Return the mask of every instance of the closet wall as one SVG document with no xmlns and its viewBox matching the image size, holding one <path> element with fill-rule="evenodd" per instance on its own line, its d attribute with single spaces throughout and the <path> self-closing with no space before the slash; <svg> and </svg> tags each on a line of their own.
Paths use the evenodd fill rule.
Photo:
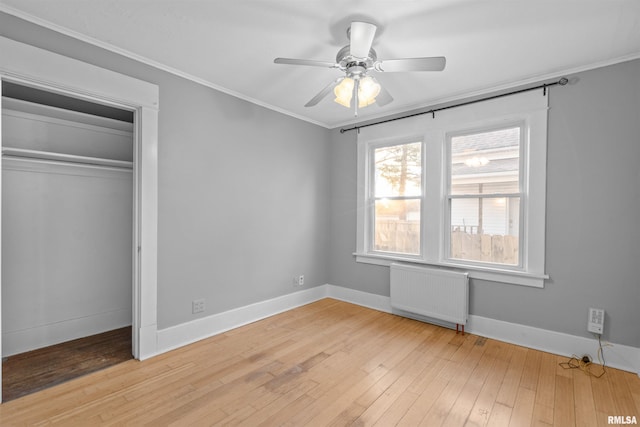
<svg viewBox="0 0 640 427">
<path fill-rule="evenodd" d="M 125 122 L 3 97 L 2 122 L 2 346 L 4 357 L 37 348 L 109 330 L 131 325 L 133 189 L 133 124 Z"/>
</svg>

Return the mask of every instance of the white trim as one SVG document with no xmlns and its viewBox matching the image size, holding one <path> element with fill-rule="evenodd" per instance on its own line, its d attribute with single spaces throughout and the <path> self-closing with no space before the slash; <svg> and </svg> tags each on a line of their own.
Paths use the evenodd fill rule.
<svg viewBox="0 0 640 427">
<path fill-rule="evenodd" d="M 453 200 L 473 199 L 478 201 L 480 205 L 484 202 L 480 199 L 495 198 L 507 198 L 516 197 L 520 202 L 520 208 L 518 214 L 518 236 L 520 236 L 518 244 L 519 256 L 518 263 L 512 266 L 513 270 L 524 271 L 523 262 L 526 258 L 526 243 L 524 222 L 528 197 L 527 185 L 529 168 L 525 167 L 528 163 L 529 141 L 527 120 L 517 120 L 512 123 L 505 122 L 496 126 L 495 124 L 446 132 L 444 140 L 444 151 L 443 173 L 444 177 L 443 204 L 442 208 L 444 221 L 443 238 L 443 253 L 442 260 L 448 264 L 454 264 L 458 261 L 450 255 L 452 247 L 451 236 L 452 225 L 451 221 Z M 454 138 L 498 131 L 507 129 L 518 129 L 519 134 L 518 145 L 518 167 L 516 180 L 519 184 L 519 192 L 511 193 L 473 193 L 453 194 L 452 186 L 453 162 L 452 144 Z M 508 172 L 465 174 L 464 178 L 456 177 L 459 181 L 471 182 L 475 183 L 480 179 L 483 183 L 513 181 L 512 171 Z M 460 265 L 482 265 L 482 262 L 461 259 Z M 488 151 L 483 151 L 493 160 Z M 546 138 L 542 142 L 546 147 Z M 498 159 L 504 156 L 497 156 Z"/>
<path fill-rule="evenodd" d="M 596 339 L 592 339 L 493 319 L 474 315 L 470 315 L 465 329 L 469 333 L 567 357 L 575 355 L 590 354 L 595 361 L 598 343 Z M 385 312 L 391 312 L 391 305 L 389 297 L 382 296 L 332 285 L 325 285 L 327 289 L 326 296 Z M 617 344 L 603 342 L 606 365 L 623 370 L 640 374 L 640 348 Z"/>
<path fill-rule="evenodd" d="M 133 123 L 118 120 L 65 109 L 12 98 L 4 97 L 4 107 L 2 114 L 14 117 L 61 125 L 69 127 L 92 130 L 98 132 L 127 136 L 131 136 L 133 132 Z"/>
<path fill-rule="evenodd" d="M 357 135 L 356 261 L 384 265 L 396 260 L 461 269 L 472 272 L 469 277 L 525 286 L 544 287 L 544 279 L 548 278 L 544 271 L 545 235 L 546 148 L 548 97 L 536 92 L 527 92 L 507 97 L 483 101 L 479 104 L 463 106 L 455 110 L 442 111 L 434 118 L 426 121 L 420 117 L 409 118 L 401 122 L 392 122 L 379 126 L 375 130 L 363 129 Z M 521 232 L 521 265 L 515 267 L 470 261 L 449 259 L 445 252 L 448 241 L 446 185 L 448 172 L 446 150 L 448 134 L 473 132 L 510 126 L 520 123 L 525 132 L 521 148 L 521 161 L 528 159 L 521 171 L 523 180 L 520 226 Z M 371 158 L 372 149 L 381 146 L 406 143 L 408 141 L 423 141 L 423 173 L 422 218 L 430 218 L 420 223 L 422 242 L 421 255 L 396 254 L 371 250 L 373 211 L 371 204 L 372 171 Z"/>
<path fill-rule="evenodd" d="M 14 41 L 4 37 L 0 37 L 0 50 L 4 53 L 0 57 L 0 71 L 6 79 L 21 83 L 28 82 L 29 86 L 50 91 L 54 90 L 61 94 L 81 95 L 89 101 L 102 100 L 104 104 L 118 107 L 127 106 L 131 108 L 148 108 L 157 109 L 159 105 L 159 89 L 156 85 L 86 63 L 26 44 Z"/>
<path fill-rule="evenodd" d="M 109 51 L 152 67 L 207 87 L 248 102 L 297 119 L 304 121 L 329 129 L 330 125 L 292 112 L 219 85 L 199 77 L 190 74 L 183 71 L 126 50 L 59 25 L 50 22 L 40 18 L 8 6 L 0 4 L 0 11 L 4 12 L 43 27 Z"/>
<path fill-rule="evenodd" d="M 538 274 L 507 270 L 489 269 L 481 266 L 456 264 L 449 262 L 442 262 L 430 261 L 391 254 L 377 254 L 353 253 L 357 262 L 389 267 L 392 263 L 397 262 L 443 267 L 468 272 L 470 278 L 475 279 L 540 288 L 544 288 L 544 281 L 550 277 L 545 274 Z"/>
<path fill-rule="evenodd" d="M 21 330 L 3 332 L 2 337 L 3 341 L 3 357 L 9 356 L 52 345 L 80 338 L 131 325 L 131 309 L 120 309 L 62 321 L 36 326 Z"/>
<path fill-rule="evenodd" d="M 429 99 L 423 102 L 415 104 L 398 106 L 398 108 L 369 116 L 365 119 L 367 123 L 386 118 L 418 111 L 423 110 L 427 111 L 436 106 L 453 103 L 520 88 L 526 86 L 538 84 L 541 82 L 550 81 L 588 71 L 635 60 L 640 58 L 640 53 L 633 53 L 614 58 L 595 62 L 581 66 L 566 69 L 550 73 L 544 73 L 532 76 L 528 78 L 490 86 L 470 92 L 463 92 L 439 98 Z M 352 118 L 331 126 L 332 129 L 356 126 L 365 121 Z"/>
<path fill-rule="evenodd" d="M 365 292 L 344 287 L 327 284 L 326 287 L 326 293 L 327 297 L 336 299 L 369 308 L 388 313 L 392 313 L 390 298 L 385 296 Z"/>
<path fill-rule="evenodd" d="M 591 355 L 594 361 L 597 361 L 598 342 L 596 338 L 589 338 L 512 323 L 474 315 L 470 315 L 467 329 L 470 333 L 559 355 L 569 357 L 573 355 L 581 356 L 585 354 Z M 640 348 L 606 342 L 603 342 L 606 365 L 623 370 L 640 374 Z"/>
<path fill-rule="evenodd" d="M 135 256 L 133 278 L 133 352 L 135 357 L 142 359 L 156 353 L 157 305 L 157 164 L 159 86 L 150 83 L 0 36 L 0 79 L 5 80 L 87 100 L 134 111 L 135 116 L 134 143 L 134 160 L 135 198 L 134 243 L 131 254 Z"/>
<path fill-rule="evenodd" d="M 158 244 L 158 111 L 148 108 L 139 108 L 136 112 L 136 134 L 134 152 L 134 176 L 138 183 L 134 188 L 135 193 L 134 204 L 135 227 L 134 236 L 134 249 L 138 262 L 133 264 L 137 267 L 134 272 L 134 283 L 139 283 L 134 288 L 133 297 L 134 329 L 134 356 L 142 360 L 156 353 L 157 337 L 157 293 L 158 271 L 157 261 Z"/>
<path fill-rule="evenodd" d="M 307 304 L 317 301 L 326 297 L 326 286 L 319 286 L 296 292 L 212 315 L 157 331 L 157 355 L 227 331 L 292 309 Z"/>
<path fill-rule="evenodd" d="M 6 5 L 0 4 L 0 11 L 4 12 L 37 25 L 118 54 L 133 60 L 238 98 L 262 107 L 329 129 L 334 129 L 354 125 L 361 121 L 352 119 L 334 124 L 325 123 L 303 116 L 243 94 L 145 57 L 51 22 Z M 539 74 L 528 78 L 491 86 L 470 92 L 460 93 L 445 97 L 437 98 L 411 105 L 404 105 L 367 117 L 367 122 L 411 111 L 489 94 L 543 81 L 550 80 L 594 69 L 634 60 L 640 58 L 640 53 L 634 53 L 554 72 Z"/>
<path fill-rule="evenodd" d="M 326 298 L 331 298 L 388 313 L 393 313 L 389 297 L 329 284 L 320 286 L 270 299 L 198 319 L 157 331 L 157 355 L 280 313 Z M 466 332 L 535 349 L 569 357 L 573 354 L 591 354 L 595 360 L 597 348 L 597 340 L 501 321 L 480 316 L 470 315 L 466 328 Z M 605 343 L 605 354 L 607 365 L 620 369 L 640 374 L 640 348 L 617 344 Z"/>
</svg>

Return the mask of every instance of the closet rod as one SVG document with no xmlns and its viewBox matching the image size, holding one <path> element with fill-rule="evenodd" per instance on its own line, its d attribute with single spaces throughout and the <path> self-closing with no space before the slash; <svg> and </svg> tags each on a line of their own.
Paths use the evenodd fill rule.
<svg viewBox="0 0 640 427">
<path fill-rule="evenodd" d="M 74 155 L 59 153 L 35 150 L 4 147 L 2 151 L 3 156 L 9 156 L 14 158 L 18 157 L 27 159 L 48 160 L 73 164 L 79 164 L 95 166 L 114 167 L 124 169 L 133 169 L 133 162 L 127 161 L 116 160 L 85 156 Z"/>
</svg>

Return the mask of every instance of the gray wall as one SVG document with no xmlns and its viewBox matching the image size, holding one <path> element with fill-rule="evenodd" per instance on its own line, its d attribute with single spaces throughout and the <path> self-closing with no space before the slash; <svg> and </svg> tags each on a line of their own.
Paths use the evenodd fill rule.
<svg viewBox="0 0 640 427">
<path fill-rule="evenodd" d="M 253 105 L 0 13 L 0 34 L 158 84 L 161 96 L 159 163 L 159 326 L 163 328 L 193 319 L 190 303 L 193 298 L 207 298 L 207 315 L 290 292 L 292 275 L 305 273 L 307 287 L 327 283 L 389 296 L 388 268 L 354 263 L 356 183 L 355 134 L 326 130 Z M 640 201 L 639 184 L 640 136 L 640 63 L 636 61 L 582 73 L 576 85 L 551 89 L 548 154 L 547 271 L 551 278 L 543 290 L 474 280 L 471 285 L 471 314 L 588 337 L 586 330 L 587 307 L 598 306 L 607 310 L 605 340 L 640 347 L 639 315 L 640 229 L 637 224 Z"/>
<path fill-rule="evenodd" d="M 212 314 L 293 292 L 292 277 L 305 274 L 305 288 L 328 283 L 328 206 L 329 134 L 326 129 L 271 111 L 13 17 L 0 12 L 0 35 L 154 83 L 160 87 L 159 139 L 158 324 L 161 329 Z M 206 312 L 196 315 L 191 314 L 191 300 L 206 299 Z"/>
<path fill-rule="evenodd" d="M 629 346 L 640 347 L 640 193 L 640 61 L 634 61 L 580 73 L 571 77 L 578 80 L 574 84 L 551 89 L 548 134 L 546 269 L 551 278 L 541 289 L 476 280 L 471 280 L 470 299 L 470 314 L 581 336 L 591 336 L 586 330 L 588 307 L 599 307 L 606 310 L 604 339 Z M 389 295 L 389 268 L 356 263 L 352 254 L 355 250 L 356 162 L 355 132 L 340 134 L 337 130 L 332 132 L 332 150 L 330 283 L 385 296 Z"/>
</svg>

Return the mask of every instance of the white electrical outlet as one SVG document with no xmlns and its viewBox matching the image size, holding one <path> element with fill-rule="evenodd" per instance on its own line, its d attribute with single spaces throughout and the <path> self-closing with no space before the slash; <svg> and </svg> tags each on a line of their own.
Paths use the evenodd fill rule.
<svg viewBox="0 0 640 427">
<path fill-rule="evenodd" d="M 588 327 L 587 326 L 588 331 L 597 334 L 602 334 L 604 325 L 605 316 L 605 312 L 603 309 L 593 308 L 589 308 Z"/>
<path fill-rule="evenodd" d="M 192 300 L 192 312 L 193 314 L 200 313 L 205 311 L 205 300 L 203 299 Z"/>
<path fill-rule="evenodd" d="M 300 275 L 298 278 L 298 286 L 303 286 L 304 284 L 304 275 Z"/>
</svg>

